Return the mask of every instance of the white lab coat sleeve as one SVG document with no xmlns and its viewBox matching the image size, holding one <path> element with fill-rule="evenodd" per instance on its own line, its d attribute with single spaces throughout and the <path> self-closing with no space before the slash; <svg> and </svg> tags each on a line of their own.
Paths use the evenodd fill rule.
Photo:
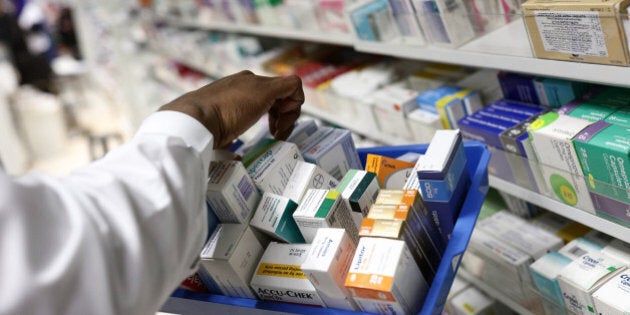
<svg viewBox="0 0 630 315">
<path fill-rule="evenodd" d="M 212 156 L 213 137 L 203 125 L 191 117 L 178 112 L 162 111 L 148 117 L 130 142 L 111 152 L 102 159 L 75 171 L 67 177 L 57 179 L 41 175 L 29 175 L 19 178 L 11 178 L 0 170 L 0 314 L 151 314 L 156 312 L 168 296 L 184 278 L 194 272 L 207 232 L 205 197 L 207 173 Z"/>
</svg>

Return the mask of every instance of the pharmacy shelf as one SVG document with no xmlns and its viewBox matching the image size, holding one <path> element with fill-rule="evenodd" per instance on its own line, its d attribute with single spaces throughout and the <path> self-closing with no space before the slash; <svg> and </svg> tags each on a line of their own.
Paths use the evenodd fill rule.
<svg viewBox="0 0 630 315">
<path fill-rule="evenodd" d="M 335 125 L 342 127 L 367 138 L 381 143 L 387 145 L 400 145 L 409 144 L 413 142 L 407 139 L 383 133 L 377 130 L 363 130 L 356 127 L 350 120 L 342 119 L 332 113 L 327 112 L 313 106 L 306 104 L 302 108 L 303 113 L 316 117 Z"/>
<path fill-rule="evenodd" d="M 329 44 L 345 46 L 353 46 L 353 40 L 349 34 L 297 30 L 284 27 L 274 26 L 267 26 L 252 24 L 247 24 L 203 22 L 185 21 L 174 19 L 165 19 L 164 21 L 173 26 L 185 28 L 193 28 L 205 30 L 244 33 L 254 35 L 280 38 Z"/>
<path fill-rule="evenodd" d="M 496 176 L 490 175 L 489 180 L 490 186 L 510 194 L 563 216 L 616 238 L 630 243 L 630 229 L 616 223 L 596 216 L 583 210 L 572 207 L 548 197 L 530 190 L 508 181 L 502 179 Z"/>
<path fill-rule="evenodd" d="M 519 304 L 499 290 L 498 290 L 472 275 L 462 268 L 458 268 L 458 276 L 460 276 L 467 281 L 473 284 L 474 286 L 483 291 L 490 296 L 498 300 L 510 308 L 514 311 L 521 315 L 536 315 L 526 308 Z"/>
<path fill-rule="evenodd" d="M 184 27 L 211 30 L 245 33 L 249 34 L 349 46 L 353 47 L 357 51 L 403 58 L 447 63 L 517 72 L 611 85 L 630 87 L 630 82 L 626 78 L 630 77 L 630 67 L 614 66 L 541 59 L 535 58 L 531 49 L 526 29 L 522 19 L 518 18 L 512 22 L 498 29 L 481 36 L 458 48 L 448 48 L 433 46 L 418 46 L 393 42 L 374 42 L 357 40 L 349 35 L 310 31 L 300 31 L 284 28 L 259 25 L 243 25 L 216 23 L 183 22 L 171 19 L 166 20 L 169 24 Z"/>
</svg>

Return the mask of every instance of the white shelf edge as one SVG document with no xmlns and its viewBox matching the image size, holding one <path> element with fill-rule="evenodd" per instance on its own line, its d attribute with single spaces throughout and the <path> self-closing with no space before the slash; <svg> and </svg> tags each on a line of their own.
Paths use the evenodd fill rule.
<svg viewBox="0 0 630 315">
<path fill-rule="evenodd" d="M 489 182 L 491 187 L 505 192 L 515 196 L 553 212 L 570 219 L 626 242 L 630 242 L 630 229 L 622 226 L 616 223 L 597 216 L 582 210 L 572 207 L 548 197 L 489 174 Z"/>
<path fill-rule="evenodd" d="M 268 26 L 252 24 L 218 23 L 212 23 L 190 22 L 173 19 L 164 20 L 169 24 L 180 27 L 193 28 L 208 30 L 230 32 L 246 33 L 254 35 L 273 37 L 297 40 L 308 41 L 330 44 L 345 46 L 353 46 L 353 38 L 348 34 L 344 34 L 320 32 L 314 30 L 308 31 L 294 30 L 278 26 Z"/>
<path fill-rule="evenodd" d="M 468 273 L 467 271 L 460 267 L 458 271 L 458 276 L 460 276 L 467 281 L 473 284 L 474 286 L 483 291 L 490 296 L 496 299 L 510 308 L 519 314 L 524 315 L 536 315 L 523 306 L 517 303 L 509 297 L 476 277 Z"/>
<path fill-rule="evenodd" d="M 372 140 L 388 145 L 400 145 L 413 143 L 411 142 L 413 141 L 391 135 L 382 133 L 376 130 L 366 131 L 368 130 L 361 130 L 352 125 L 352 123 L 338 118 L 333 114 L 328 113 L 307 104 L 302 106 L 302 112 L 308 115 L 314 116 L 333 124 L 340 126 L 365 137 Z"/>
</svg>

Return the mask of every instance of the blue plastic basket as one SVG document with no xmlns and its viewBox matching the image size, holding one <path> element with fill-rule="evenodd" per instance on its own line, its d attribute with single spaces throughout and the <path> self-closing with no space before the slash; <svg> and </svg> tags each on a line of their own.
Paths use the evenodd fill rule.
<svg viewBox="0 0 630 315">
<path fill-rule="evenodd" d="M 464 145 L 468 162 L 468 168 L 471 178 L 471 185 L 441 262 L 420 313 L 422 315 L 441 314 L 448 294 L 469 241 L 485 196 L 488 190 L 488 182 L 487 169 L 490 158 L 490 153 L 487 149 L 485 144 L 474 141 L 466 141 Z M 197 293 L 180 289 L 173 293 L 172 297 L 184 298 L 243 307 L 292 313 L 313 315 L 322 314 L 364 314 L 366 313 L 273 302 L 239 298 L 234 298 L 218 295 Z M 428 145 L 407 145 L 403 146 L 378 147 L 359 150 L 359 155 L 364 165 L 368 153 L 372 153 L 385 156 L 396 157 L 408 152 L 424 153 Z"/>
</svg>

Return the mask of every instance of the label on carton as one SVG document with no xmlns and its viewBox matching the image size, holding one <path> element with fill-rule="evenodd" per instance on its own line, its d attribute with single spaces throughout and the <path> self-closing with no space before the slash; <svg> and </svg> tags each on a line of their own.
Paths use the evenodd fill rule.
<svg viewBox="0 0 630 315">
<path fill-rule="evenodd" d="M 599 17 L 599 12 L 579 11 L 562 11 L 558 12 L 550 11 L 539 11 L 534 11 L 535 18 L 541 37 L 544 49 L 549 52 L 555 52 L 602 57 L 608 57 L 608 52 L 606 46 L 605 35 L 602 28 Z"/>
</svg>

